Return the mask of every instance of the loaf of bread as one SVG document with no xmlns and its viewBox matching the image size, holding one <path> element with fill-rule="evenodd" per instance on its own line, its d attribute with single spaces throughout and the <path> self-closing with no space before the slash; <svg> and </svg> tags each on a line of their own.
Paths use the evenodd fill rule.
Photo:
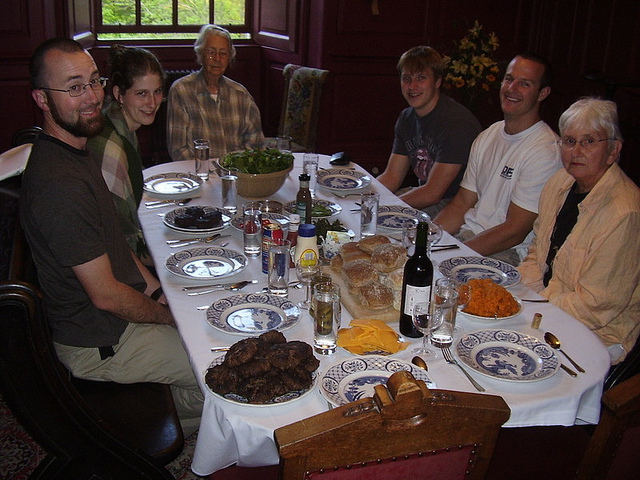
<svg viewBox="0 0 640 480">
<path fill-rule="evenodd" d="M 360 288 L 360 301 L 364 307 L 374 310 L 386 309 L 392 306 L 394 298 L 392 290 L 378 281 L 374 281 L 366 285 L 366 288 Z"/>
<path fill-rule="evenodd" d="M 377 271 L 369 261 L 361 259 L 362 260 L 357 260 L 344 264 L 342 273 L 344 278 L 351 287 L 359 288 L 378 280 L 379 275 Z"/>
<path fill-rule="evenodd" d="M 383 244 L 376 247 L 371 254 L 371 263 L 379 272 L 388 273 L 404 266 L 408 257 L 407 256 L 407 251 L 401 244 Z"/>
<path fill-rule="evenodd" d="M 357 242 L 357 247 L 363 251 L 371 254 L 376 247 L 383 244 L 387 244 L 391 243 L 388 237 L 381 235 L 375 235 L 366 237 Z"/>
</svg>

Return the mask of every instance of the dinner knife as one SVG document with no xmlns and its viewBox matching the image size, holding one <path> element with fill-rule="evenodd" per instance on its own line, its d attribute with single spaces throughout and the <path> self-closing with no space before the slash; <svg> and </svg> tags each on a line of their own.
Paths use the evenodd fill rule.
<svg viewBox="0 0 640 480">
<path fill-rule="evenodd" d="M 435 247 L 437 246 L 432 247 L 431 251 L 435 253 L 436 252 L 442 251 L 455 249 L 459 249 L 461 247 L 457 245 L 447 245 L 449 246 Z"/>
</svg>

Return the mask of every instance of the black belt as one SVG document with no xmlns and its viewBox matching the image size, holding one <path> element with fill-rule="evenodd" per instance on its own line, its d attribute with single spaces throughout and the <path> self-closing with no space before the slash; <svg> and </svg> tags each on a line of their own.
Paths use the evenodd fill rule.
<svg viewBox="0 0 640 480">
<path fill-rule="evenodd" d="M 115 352 L 112 346 L 107 346 L 105 347 L 98 347 L 98 349 L 100 354 L 101 360 L 104 360 L 115 355 Z"/>
</svg>

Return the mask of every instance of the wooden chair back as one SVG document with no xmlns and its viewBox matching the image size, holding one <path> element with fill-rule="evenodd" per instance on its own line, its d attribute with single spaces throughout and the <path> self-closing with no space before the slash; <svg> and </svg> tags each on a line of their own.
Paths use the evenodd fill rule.
<svg viewBox="0 0 640 480">
<path fill-rule="evenodd" d="M 68 373 L 58 360 L 46 327 L 44 304 L 38 291 L 28 284 L 19 282 L 1 282 L 0 287 L 0 387 L 11 410 L 32 438 L 47 451 L 47 456 L 39 465 L 30 479 L 49 478 L 83 479 L 108 478 L 173 479 L 168 471 L 154 463 L 151 457 L 133 449 L 118 436 L 104 419 L 97 416 L 84 398 L 80 396 L 70 380 Z"/>
<path fill-rule="evenodd" d="M 429 390 L 422 381 L 417 381 L 409 372 L 401 371 L 393 374 L 385 385 L 376 385 L 374 397 L 362 399 L 278 429 L 274 435 L 281 459 L 282 476 L 283 480 L 300 480 L 304 479 L 333 480 L 422 478 L 437 479 L 481 479 L 485 475 L 501 425 L 509 419 L 510 409 L 501 397 L 443 390 Z"/>
<path fill-rule="evenodd" d="M 608 479 L 613 480 L 637 479 L 640 471 L 640 412 L 640 373 L 606 391 L 603 396 L 601 418 L 591 438 L 577 471 L 576 480 Z"/>
<path fill-rule="evenodd" d="M 292 150 L 310 152 L 315 151 L 318 119 L 319 117 L 322 88 L 329 72 L 325 70 L 291 64 L 287 64 L 282 72 L 285 79 L 285 89 L 279 127 L 279 135 L 289 135 L 292 139 Z"/>
</svg>

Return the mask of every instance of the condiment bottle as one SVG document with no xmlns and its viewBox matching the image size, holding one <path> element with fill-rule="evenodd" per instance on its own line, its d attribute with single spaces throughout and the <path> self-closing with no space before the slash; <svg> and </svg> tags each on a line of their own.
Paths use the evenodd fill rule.
<svg viewBox="0 0 640 480">
<path fill-rule="evenodd" d="M 313 265 L 319 261 L 319 252 L 317 244 L 316 227 L 314 224 L 301 223 L 299 227 L 298 232 L 297 243 L 295 251 L 294 261 Z"/>
<path fill-rule="evenodd" d="M 292 213 L 289 218 L 289 225 L 288 230 L 287 239 L 290 243 L 291 247 L 290 263 L 290 267 L 295 267 L 294 258 L 295 253 L 295 249 L 297 244 L 298 231 L 300 223 L 300 217 L 297 213 Z"/>
<path fill-rule="evenodd" d="M 427 246 L 427 242 L 429 226 L 428 222 L 420 222 L 417 227 L 416 234 L 415 251 L 412 257 L 408 259 L 405 265 L 404 272 L 399 326 L 401 334 L 408 337 L 421 337 L 422 333 L 415 327 L 412 320 L 413 310 L 416 303 L 431 301 L 431 289 L 433 281 L 433 265 L 428 255 Z"/>
<path fill-rule="evenodd" d="M 299 175 L 300 187 L 296 199 L 296 212 L 300 217 L 301 221 L 303 219 L 306 224 L 312 224 L 312 218 L 311 214 L 312 206 L 312 197 L 309 188 L 310 176 L 304 173 Z"/>
</svg>

